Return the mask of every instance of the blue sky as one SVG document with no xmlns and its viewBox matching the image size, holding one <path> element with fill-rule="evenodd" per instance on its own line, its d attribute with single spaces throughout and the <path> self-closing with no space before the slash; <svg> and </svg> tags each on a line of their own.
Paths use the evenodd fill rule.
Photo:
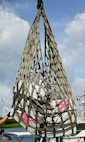
<svg viewBox="0 0 85 142">
<path fill-rule="evenodd" d="M 55 38 L 55 40 L 57 43 L 59 52 L 69 81 L 73 92 L 75 99 L 77 95 L 85 90 L 85 0 L 43 0 L 45 11 L 48 19 Z M 0 96 L 2 97 L 5 104 L 8 108 L 10 108 L 12 103 L 12 99 L 13 95 L 12 90 L 19 67 L 19 64 L 21 60 L 22 51 L 23 51 L 26 39 L 27 34 L 37 13 L 36 4 L 37 6 L 37 0 L 0 0 Z M 4 107 L 3 106 L 3 103 L 1 101 L 0 106 Z M 2 115 L 1 111 L 0 115 Z"/>
</svg>

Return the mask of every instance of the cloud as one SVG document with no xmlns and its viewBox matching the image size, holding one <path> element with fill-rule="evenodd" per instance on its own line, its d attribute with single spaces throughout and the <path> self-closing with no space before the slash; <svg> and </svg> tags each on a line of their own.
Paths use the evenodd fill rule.
<svg viewBox="0 0 85 142">
<path fill-rule="evenodd" d="M 62 60 L 66 71 L 71 84 L 71 85 L 75 83 L 73 82 L 78 83 L 75 80 L 77 79 L 76 76 L 77 78 L 80 74 L 80 77 L 77 81 L 79 81 L 82 77 L 81 70 L 83 64 L 84 67 L 83 68 L 85 71 L 85 62 L 84 64 L 85 56 L 85 13 L 79 13 L 81 14 L 77 14 L 72 21 L 69 22 L 65 30 L 65 32 L 66 36 L 65 36 L 63 44 L 64 44 L 63 47 L 64 47 L 62 51 Z M 77 87 L 81 90 L 81 85 L 80 85 L 79 85 L 80 83 L 78 84 L 79 86 Z M 75 75 L 75 70 L 77 70 L 78 75 Z M 78 65 L 80 63 L 82 62 L 84 63 L 80 65 L 80 69 Z M 82 90 L 83 88 L 84 90 L 85 86 L 84 84 Z M 73 89 L 75 93 L 77 92 Z M 75 89 L 77 89 L 76 87 Z M 85 75 L 84 76 L 85 78 Z"/>
<path fill-rule="evenodd" d="M 8 86 L 1 85 L 0 88 L 0 97 L 4 98 L 3 99 L 3 103 L 2 101 L 3 104 L 6 99 L 6 103 L 3 105 L 8 104 L 9 104 L 9 98 L 8 100 L 10 93 L 11 95 L 11 88 L 7 87 Z"/>
<path fill-rule="evenodd" d="M 25 42 L 28 31 L 30 27 L 27 21 L 21 19 L 13 13 L 10 13 L 2 8 L 1 6 L 0 9 L 0 82 L 3 83 L 7 83 L 11 82 L 12 79 L 12 82 L 14 77 L 15 79 L 15 75 L 18 68 L 19 62 L 20 64 L 20 59 Z"/>
<path fill-rule="evenodd" d="M 77 16 L 72 20 L 74 21 L 69 22 L 69 23 L 66 29 L 65 30 L 65 31 L 67 35 L 68 36 L 64 39 L 64 43 L 66 46 L 65 50 L 66 50 L 64 54 L 66 54 L 68 59 L 68 56 L 72 59 L 71 60 L 70 65 L 71 63 L 73 64 L 74 62 L 74 66 L 84 55 L 85 57 L 85 51 L 84 53 L 85 45 L 85 39 L 84 41 L 85 33 L 85 13 L 80 13 L 82 14 L 77 14 Z M 71 56 L 69 56 L 70 53 Z"/>
<path fill-rule="evenodd" d="M 74 18 L 73 21 L 69 22 L 68 26 L 65 31 L 67 33 L 69 41 L 71 41 L 71 42 L 75 40 L 75 43 L 76 42 L 83 41 L 85 33 L 85 27 L 84 29 L 85 25 L 85 13 L 79 13 L 81 14 L 77 14 Z M 72 40 L 73 38 L 74 40 Z"/>
<path fill-rule="evenodd" d="M 18 70 L 20 62 L 21 62 L 21 57 L 22 53 L 25 43 L 26 37 L 30 27 L 28 22 L 20 18 L 13 13 L 6 9 L 1 6 L 0 7 L 0 97 L 2 96 L 4 100 L 4 102 L 7 107 L 11 106 L 13 93 L 12 92 L 12 88 L 14 84 L 13 84 L 17 75 Z M 10 104 L 9 102 L 10 99 Z M 1 113 L 2 115 L 2 112 Z"/>
<path fill-rule="evenodd" d="M 76 95 L 76 98 L 79 94 L 83 93 L 82 90 L 84 91 L 85 90 L 85 78 L 77 78 L 77 79 L 75 79 L 74 83 L 72 84 L 72 87 Z M 75 90 L 75 88 L 78 88 Z M 84 90 L 83 89 L 84 89 Z"/>
</svg>

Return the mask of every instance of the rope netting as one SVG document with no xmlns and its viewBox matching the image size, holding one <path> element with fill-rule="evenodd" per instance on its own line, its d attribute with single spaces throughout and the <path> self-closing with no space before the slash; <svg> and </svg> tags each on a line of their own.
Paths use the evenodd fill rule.
<svg viewBox="0 0 85 142">
<path fill-rule="evenodd" d="M 21 124 L 26 129 L 33 134 L 39 135 L 42 137 L 56 137 L 65 135 L 74 134 L 76 133 L 76 114 L 74 98 L 73 99 L 72 91 L 64 70 L 60 56 L 58 51 L 56 42 L 55 42 L 53 34 L 49 23 L 44 10 L 38 9 L 37 14 L 28 34 L 23 53 L 19 71 L 18 70 L 18 74 L 13 90 L 14 93 L 12 109 L 11 113 L 15 120 Z M 41 17 L 44 27 L 44 46 L 42 49 L 42 45 L 40 39 L 40 30 L 39 23 Z"/>
</svg>

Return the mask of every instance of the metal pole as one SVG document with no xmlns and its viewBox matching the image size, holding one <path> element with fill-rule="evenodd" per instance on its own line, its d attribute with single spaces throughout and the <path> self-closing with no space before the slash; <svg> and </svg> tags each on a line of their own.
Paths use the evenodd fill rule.
<svg viewBox="0 0 85 142">
<path fill-rule="evenodd" d="M 79 105 L 83 106 L 83 120 L 85 120 L 85 90 L 84 93 L 78 96 L 80 97 L 76 99 L 79 100 L 81 99 L 79 98 L 83 98 L 83 100 L 82 104 Z"/>
<path fill-rule="evenodd" d="M 85 90 L 84 93 L 84 105 L 83 103 L 84 107 L 84 121 L 85 119 Z"/>
</svg>

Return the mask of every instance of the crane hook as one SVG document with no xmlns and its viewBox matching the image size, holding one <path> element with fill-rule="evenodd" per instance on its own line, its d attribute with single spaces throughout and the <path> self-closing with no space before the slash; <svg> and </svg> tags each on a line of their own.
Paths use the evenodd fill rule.
<svg viewBox="0 0 85 142">
<path fill-rule="evenodd" d="M 37 0 L 37 9 L 39 9 L 43 10 L 43 1 L 41 0 Z"/>
</svg>

